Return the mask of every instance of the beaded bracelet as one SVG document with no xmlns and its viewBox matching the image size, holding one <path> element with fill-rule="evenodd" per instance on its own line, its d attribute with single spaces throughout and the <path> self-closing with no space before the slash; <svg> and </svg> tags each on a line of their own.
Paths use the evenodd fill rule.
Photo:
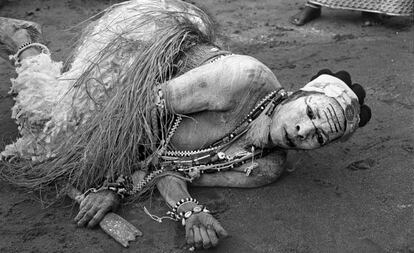
<svg viewBox="0 0 414 253">
<path fill-rule="evenodd" d="M 186 220 L 190 218 L 193 214 L 202 213 L 200 212 L 210 213 L 210 211 L 204 206 L 195 206 L 192 210 L 185 212 L 182 216 L 180 213 L 181 221 L 182 225 L 185 226 L 186 224 Z"/>
<path fill-rule="evenodd" d="M 26 42 L 19 47 L 16 53 L 16 54 L 9 56 L 10 60 L 14 60 L 16 65 L 20 64 L 20 62 L 19 57 L 21 53 L 27 49 L 31 48 L 32 47 L 37 47 L 41 49 L 42 49 L 42 53 L 49 55 L 50 55 L 50 52 L 48 48 L 44 45 L 40 43 L 38 43 Z"/>
<path fill-rule="evenodd" d="M 195 198 L 187 197 L 189 198 L 184 198 L 179 200 L 172 209 L 174 213 L 178 213 L 177 212 L 180 206 L 189 202 L 192 202 L 196 204 L 197 206 L 199 203 Z"/>
<path fill-rule="evenodd" d="M 86 191 L 83 193 L 83 197 L 85 197 L 91 193 L 97 193 L 105 190 L 109 190 L 115 193 L 122 199 L 124 199 L 125 198 L 126 190 L 124 187 L 114 186 L 103 186 L 97 189 L 95 188 L 91 188 Z"/>
<path fill-rule="evenodd" d="M 180 200 L 176 203 L 172 209 L 173 210 L 166 213 L 169 215 L 177 221 L 181 221 L 182 225 L 185 226 L 186 222 L 186 220 L 192 216 L 194 214 L 200 213 L 201 212 L 210 213 L 210 211 L 204 206 L 200 206 L 198 201 L 195 199 L 190 197 L 188 198 L 184 198 Z M 190 202 L 194 202 L 197 206 L 195 206 L 192 210 L 178 213 L 178 209 L 183 205 Z"/>
</svg>

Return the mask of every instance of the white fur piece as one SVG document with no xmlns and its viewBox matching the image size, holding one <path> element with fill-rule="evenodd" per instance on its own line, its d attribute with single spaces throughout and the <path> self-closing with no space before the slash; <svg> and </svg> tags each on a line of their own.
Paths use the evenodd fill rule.
<svg viewBox="0 0 414 253">
<path fill-rule="evenodd" d="M 51 148 L 48 144 L 50 141 L 50 132 L 44 129 L 46 124 L 53 119 L 54 109 L 62 98 L 62 95 L 68 91 L 69 84 L 66 82 L 58 83 L 57 78 L 61 75 L 62 62 L 53 62 L 48 54 L 39 54 L 39 55 L 25 59 L 21 62 L 21 66 L 16 69 L 18 76 L 16 79 L 11 79 L 12 83 L 11 92 L 18 95 L 14 98 L 15 104 L 12 108 L 12 118 L 16 120 L 21 137 L 14 143 L 6 146 L 5 150 L 1 154 L 1 156 L 8 157 L 13 157 L 15 156 L 35 160 L 43 159 L 51 155 Z"/>
</svg>

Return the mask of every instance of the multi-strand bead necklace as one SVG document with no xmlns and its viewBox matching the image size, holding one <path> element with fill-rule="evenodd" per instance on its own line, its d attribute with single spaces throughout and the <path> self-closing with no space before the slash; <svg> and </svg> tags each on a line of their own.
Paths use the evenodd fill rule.
<svg viewBox="0 0 414 253">
<path fill-rule="evenodd" d="M 182 121 L 182 117 L 177 114 L 173 124 L 163 144 L 158 153 L 160 156 L 160 169 L 154 171 L 146 176 L 142 181 L 135 185 L 128 194 L 133 194 L 139 192 L 146 186 L 156 177 L 167 171 L 175 171 L 183 173 L 191 180 L 197 177 L 202 173 L 209 172 L 217 172 L 234 168 L 248 162 L 258 156 L 263 154 L 264 150 L 255 150 L 253 146 L 251 151 L 243 151 L 231 156 L 226 155 L 222 150 L 245 133 L 246 133 L 251 122 L 255 119 L 267 108 L 266 114 L 271 117 L 276 106 L 287 97 L 287 93 L 281 88 L 271 92 L 262 99 L 252 111 L 228 134 L 219 140 L 210 145 L 208 148 L 196 150 L 167 150 L 169 144 L 172 137 Z"/>
<path fill-rule="evenodd" d="M 231 156 L 227 155 L 223 150 L 249 130 L 248 129 L 249 125 L 267 108 L 266 115 L 271 117 L 276 106 L 287 97 L 287 93 L 281 88 L 271 92 L 263 98 L 231 132 L 205 149 L 180 151 L 176 150 L 167 150 L 171 140 L 182 120 L 181 116 L 177 115 L 170 130 L 157 153 L 159 160 L 160 169 L 152 171 L 139 182 L 128 187 L 132 180 L 127 180 L 102 187 L 97 190 L 93 188 L 87 191 L 95 192 L 106 189 L 112 190 L 121 195 L 133 195 L 140 192 L 156 178 L 167 172 L 182 172 L 190 181 L 198 177 L 203 173 L 219 172 L 224 170 L 228 170 L 246 163 L 259 156 L 263 156 L 266 150 L 251 148 L 251 150 L 239 152 Z M 251 172 L 252 166 L 248 166 L 245 171 L 248 176 Z"/>
</svg>

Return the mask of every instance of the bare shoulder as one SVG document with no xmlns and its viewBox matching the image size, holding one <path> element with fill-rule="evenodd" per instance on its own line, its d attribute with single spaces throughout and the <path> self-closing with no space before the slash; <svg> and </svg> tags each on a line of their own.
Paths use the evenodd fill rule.
<svg viewBox="0 0 414 253">
<path fill-rule="evenodd" d="M 273 90 L 281 87 L 281 86 L 275 75 L 264 63 L 253 57 L 245 55 L 239 55 L 231 55 L 223 58 L 221 63 L 223 71 L 236 75 L 239 82 L 235 83 L 231 83 L 228 85 L 238 86 L 238 89 L 258 89 Z"/>
<path fill-rule="evenodd" d="M 281 87 L 276 77 L 270 69 L 261 62 L 253 57 L 242 55 L 230 55 L 200 66 L 172 79 L 163 85 L 163 90 L 172 111 L 183 114 L 205 111 L 226 111 L 233 110 L 241 104 L 248 110 L 270 92 Z"/>
<path fill-rule="evenodd" d="M 218 101 L 219 103 L 217 108 L 228 109 L 236 108 L 241 101 L 248 107 L 254 106 L 257 102 L 271 92 L 281 87 L 281 86 L 275 75 L 264 63 L 253 57 L 245 55 L 231 55 L 223 58 L 218 61 L 212 63 L 214 67 L 220 69 L 219 74 L 221 82 L 215 82 L 218 86 L 217 88 L 226 99 Z"/>
</svg>

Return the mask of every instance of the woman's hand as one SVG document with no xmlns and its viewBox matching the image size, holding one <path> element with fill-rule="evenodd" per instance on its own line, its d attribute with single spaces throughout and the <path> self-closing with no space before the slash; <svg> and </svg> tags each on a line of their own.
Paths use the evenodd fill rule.
<svg viewBox="0 0 414 253">
<path fill-rule="evenodd" d="M 201 212 L 191 215 L 186 221 L 185 227 L 186 231 L 186 238 L 187 244 L 196 248 L 208 248 L 217 246 L 219 239 L 222 239 L 228 236 L 228 234 L 217 220 L 209 213 Z"/>
<path fill-rule="evenodd" d="M 96 193 L 90 193 L 84 198 L 80 204 L 79 211 L 78 215 L 74 219 L 78 226 L 83 226 L 87 225 L 89 227 L 93 227 L 99 223 L 105 215 L 109 211 L 116 209 L 119 204 L 119 199 L 117 195 L 113 192 L 109 190 L 103 190 L 105 191 L 100 191 Z"/>
</svg>

